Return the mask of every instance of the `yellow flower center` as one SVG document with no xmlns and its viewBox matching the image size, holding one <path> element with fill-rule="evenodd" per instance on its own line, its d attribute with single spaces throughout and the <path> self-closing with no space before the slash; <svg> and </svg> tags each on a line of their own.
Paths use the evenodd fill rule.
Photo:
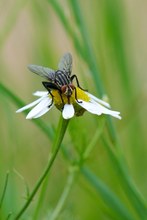
<svg viewBox="0 0 147 220">
<path fill-rule="evenodd" d="M 90 100 L 89 96 L 81 89 L 78 87 L 77 87 L 73 90 L 72 94 L 69 99 L 70 104 L 73 104 L 73 106 L 76 102 L 76 94 L 77 96 L 77 100 L 80 99 L 87 102 Z M 61 106 L 62 104 L 63 106 L 63 101 L 65 105 L 66 104 L 68 104 L 68 99 L 66 95 L 64 94 L 60 94 L 58 90 L 52 90 L 52 94 L 54 97 L 54 104 L 57 106 Z"/>
<path fill-rule="evenodd" d="M 65 94 L 61 93 L 61 95 L 58 90 L 53 90 L 51 91 L 52 93 L 55 106 L 61 111 L 63 110 L 64 104 L 73 104 L 75 113 L 75 116 L 79 116 L 83 115 L 83 114 L 86 110 L 80 106 L 77 102 L 77 100 L 82 100 L 88 102 L 90 101 L 90 97 L 84 92 L 86 91 L 84 91 L 78 87 L 75 87 L 75 88 L 72 93 L 72 94 L 69 98 L 68 100 L 68 98 Z"/>
</svg>

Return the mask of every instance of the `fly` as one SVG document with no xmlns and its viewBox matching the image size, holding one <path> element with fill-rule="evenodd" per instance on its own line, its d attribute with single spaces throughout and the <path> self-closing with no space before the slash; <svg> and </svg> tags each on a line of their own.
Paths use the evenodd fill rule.
<svg viewBox="0 0 147 220">
<path fill-rule="evenodd" d="M 77 85 L 80 89 L 85 90 L 80 87 L 78 79 L 76 75 L 71 75 L 72 71 L 72 57 L 70 53 L 65 53 L 67 54 L 64 54 L 60 61 L 58 65 L 58 70 L 54 70 L 46 67 L 34 65 L 28 65 L 28 69 L 33 72 L 42 77 L 48 80 L 49 81 L 44 81 L 42 82 L 44 86 L 48 91 L 52 98 L 52 101 L 51 106 L 53 102 L 53 95 L 51 91 L 54 89 L 59 91 L 60 96 L 63 103 L 64 105 L 63 97 L 62 99 L 62 94 L 66 95 L 68 100 L 69 105 L 70 103 L 70 98 L 74 90 L 75 90 L 75 98 L 77 102 L 79 102 L 81 101 L 78 101 L 77 96 L 76 88 L 72 83 L 75 78 Z"/>
</svg>

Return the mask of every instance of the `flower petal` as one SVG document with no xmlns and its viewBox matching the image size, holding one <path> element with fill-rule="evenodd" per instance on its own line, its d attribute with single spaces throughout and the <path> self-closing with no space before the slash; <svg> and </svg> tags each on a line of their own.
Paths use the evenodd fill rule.
<svg viewBox="0 0 147 220">
<path fill-rule="evenodd" d="M 87 92 L 86 92 L 91 99 L 101 104 L 106 107 L 110 108 L 111 107 L 110 104 L 102 100 Z"/>
<path fill-rule="evenodd" d="M 75 112 L 74 109 L 73 105 L 71 104 L 65 104 L 62 112 L 62 115 L 64 119 L 69 119 L 73 117 Z"/>
<path fill-rule="evenodd" d="M 46 91 L 37 91 L 32 94 L 35 96 L 41 97 L 49 94 L 48 93 L 47 91 Z"/>
<path fill-rule="evenodd" d="M 52 101 L 53 100 L 48 97 L 43 97 L 43 98 L 38 105 L 35 106 L 29 113 L 26 118 L 27 119 L 31 119 L 39 116 L 37 115 L 40 115 L 41 116 L 43 112 L 45 112 L 44 115 L 46 112 L 47 111 L 43 109 L 46 109 L 51 103 Z"/>
<path fill-rule="evenodd" d="M 17 110 L 16 113 L 19 113 L 32 107 L 38 104 L 43 98 L 42 96 L 41 98 L 40 98 L 29 104 Z"/>
<path fill-rule="evenodd" d="M 49 111 L 54 105 L 55 104 L 51 105 L 50 107 L 47 107 L 41 110 L 40 113 L 39 113 L 33 118 L 39 118 L 40 117 Z"/>
<path fill-rule="evenodd" d="M 102 114 L 106 114 L 110 115 L 119 119 L 121 119 L 120 112 L 116 111 L 112 111 L 112 110 L 106 108 L 98 103 L 94 102 L 86 102 L 82 100 L 77 100 L 82 102 L 77 102 L 79 105 L 88 111 L 94 114 L 100 115 Z"/>
</svg>

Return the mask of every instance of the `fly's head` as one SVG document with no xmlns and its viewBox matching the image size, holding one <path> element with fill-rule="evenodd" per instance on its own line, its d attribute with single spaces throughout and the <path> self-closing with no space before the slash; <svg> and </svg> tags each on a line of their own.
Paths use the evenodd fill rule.
<svg viewBox="0 0 147 220">
<path fill-rule="evenodd" d="M 61 93 L 67 96 L 68 97 L 70 97 L 72 95 L 73 91 L 75 88 L 76 87 L 72 84 L 67 84 L 69 85 L 63 85 L 61 88 Z"/>
</svg>

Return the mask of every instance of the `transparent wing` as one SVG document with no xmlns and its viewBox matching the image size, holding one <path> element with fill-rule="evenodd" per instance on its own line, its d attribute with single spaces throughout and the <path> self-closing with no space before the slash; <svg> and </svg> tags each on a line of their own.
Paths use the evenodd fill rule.
<svg viewBox="0 0 147 220">
<path fill-rule="evenodd" d="M 70 53 L 65 53 L 67 54 L 64 54 L 62 58 L 61 58 L 59 63 L 58 66 L 59 70 L 61 70 L 65 72 L 66 72 L 66 74 L 70 75 L 72 71 L 72 57 Z"/>
<path fill-rule="evenodd" d="M 40 76 L 52 81 L 55 79 L 55 71 L 49 68 L 41 66 L 34 65 L 30 64 L 32 65 L 28 65 L 28 69 L 32 72 L 35 73 Z"/>
</svg>

